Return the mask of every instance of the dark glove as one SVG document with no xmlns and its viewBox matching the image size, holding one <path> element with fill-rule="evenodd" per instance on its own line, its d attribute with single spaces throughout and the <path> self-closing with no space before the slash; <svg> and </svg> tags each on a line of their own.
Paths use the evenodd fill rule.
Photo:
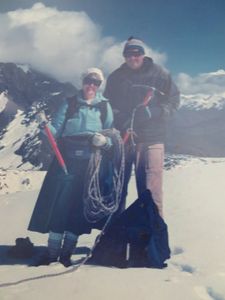
<svg viewBox="0 0 225 300">
<path fill-rule="evenodd" d="M 162 105 L 163 117 L 165 118 L 169 118 L 172 114 L 173 111 L 170 105 L 169 104 L 167 105 Z"/>
</svg>

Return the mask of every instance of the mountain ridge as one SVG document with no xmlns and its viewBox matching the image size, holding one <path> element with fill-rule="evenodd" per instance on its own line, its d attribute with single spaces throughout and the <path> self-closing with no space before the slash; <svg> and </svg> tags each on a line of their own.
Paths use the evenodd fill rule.
<svg viewBox="0 0 225 300">
<path fill-rule="evenodd" d="M 76 93 L 76 87 L 69 83 L 63 83 L 45 74 L 39 72 L 26 65 L 10 63 L 0 63 L 0 159 L 3 161 L 2 168 L 39 168 L 46 169 L 52 157 L 52 152 L 48 143 L 45 138 L 41 135 L 39 130 L 35 121 L 35 116 L 37 109 L 44 107 L 49 115 L 55 112 L 58 106 L 63 99 Z M 225 91 L 219 91 L 211 95 L 205 93 L 185 94 L 181 94 L 181 104 L 180 108 L 169 122 L 168 135 L 166 145 L 166 151 L 171 154 L 181 154 L 208 157 L 221 157 L 225 156 Z M 211 79 L 218 80 L 218 76 L 222 77 L 225 76 L 225 71 L 220 70 L 217 72 L 212 72 Z"/>
</svg>

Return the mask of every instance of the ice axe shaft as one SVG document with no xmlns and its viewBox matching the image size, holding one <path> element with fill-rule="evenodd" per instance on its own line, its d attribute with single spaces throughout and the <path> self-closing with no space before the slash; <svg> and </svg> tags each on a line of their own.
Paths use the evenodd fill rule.
<svg viewBox="0 0 225 300">
<path fill-rule="evenodd" d="M 142 104 L 140 105 L 143 106 L 147 106 L 151 99 L 153 95 L 153 90 L 150 89 L 145 96 Z"/>
<path fill-rule="evenodd" d="M 142 106 L 147 106 L 151 99 L 152 99 L 154 92 L 153 88 L 149 89 L 143 100 L 143 102 L 136 107 L 133 114 L 134 115 L 137 109 Z M 128 141 L 131 135 L 131 134 L 135 134 L 133 130 L 133 128 L 129 128 L 125 133 L 124 137 L 123 135 L 123 141 L 125 145 Z"/>
<path fill-rule="evenodd" d="M 48 138 L 50 144 L 55 154 L 57 159 L 65 174 L 68 175 L 68 171 L 66 165 L 62 156 L 60 152 L 56 142 L 53 135 L 47 125 L 45 125 L 44 130 Z"/>
<path fill-rule="evenodd" d="M 123 137 L 123 141 L 125 145 L 126 144 L 130 136 L 130 132 L 128 131 L 126 131 Z"/>
</svg>

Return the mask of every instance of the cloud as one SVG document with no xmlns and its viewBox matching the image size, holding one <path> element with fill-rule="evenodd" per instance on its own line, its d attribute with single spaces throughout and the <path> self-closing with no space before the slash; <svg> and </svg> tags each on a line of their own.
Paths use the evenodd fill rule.
<svg viewBox="0 0 225 300">
<path fill-rule="evenodd" d="M 29 64 L 34 68 L 42 72 L 44 72 L 62 81 L 69 81 L 77 84 L 81 74 L 86 68 L 94 66 L 102 68 L 106 75 L 114 69 L 118 67 L 123 61 L 122 52 L 124 42 L 117 41 L 114 37 L 106 37 L 102 36 L 101 27 L 93 22 L 85 12 L 67 11 L 60 11 L 55 8 L 48 7 L 41 3 L 37 3 L 29 9 L 20 9 L 3 14 L 0 14 L 0 20 L 1 24 L 0 31 L 0 38 L 1 42 L 0 53 L 0 62 L 11 62 Z M 152 56 L 155 61 L 163 65 L 166 61 L 166 55 L 147 47 L 146 52 Z"/>
<path fill-rule="evenodd" d="M 180 89 L 183 94 L 194 94 L 198 93 L 203 94 L 208 94 L 208 95 L 224 93 L 225 91 L 225 70 L 219 70 L 215 72 L 205 73 L 201 73 L 194 77 L 189 76 L 188 74 L 182 73 L 179 74 L 176 81 Z"/>
<path fill-rule="evenodd" d="M 60 11 L 56 8 L 48 7 L 41 3 L 37 3 L 29 9 L 20 9 L 6 13 L 0 15 L 0 39 L 1 43 L 0 52 L 0 62 L 11 62 L 27 64 L 40 71 L 50 75 L 61 81 L 70 81 L 79 87 L 80 79 L 80 74 L 88 68 L 93 66 L 102 68 L 106 76 L 117 67 L 123 63 L 122 51 L 126 41 L 119 41 L 114 37 L 102 35 L 101 26 L 92 21 L 90 17 L 84 12 L 68 11 Z M 216 72 L 206 73 L 200 74 L 194 77 L 184 73 L 180 73 L 176 79 L 177 84 L 183 94 L 194 94 L 198 93 L 207 94 L 214 94 L 224 92 L 225 82 L 225 70 L 220 70 Z M 158 64 L 165 66 L 167 59 L 167 55 L 156 51 L 148 46 L 146 46 L 146 54 L 154 59 Z"/>
<path fill-rule="evenodd" d="M 123 63 L 124 61 L 122 54 L 124 46 L 126 41 L 116 43 L 113 39 L 110 46 L 110 43 L 107 48 L 106 47 L 101 58 L 101 67 L 105 69 L 107 73 L 111 72 L 113 70 Z M 165 53 L 159 53 L 155 51 L 146 45 L 145 44 L 146 55 L 152 57 L 155 62 L 163 66 L 166 63 L 167 57 Z"/>
</svg>

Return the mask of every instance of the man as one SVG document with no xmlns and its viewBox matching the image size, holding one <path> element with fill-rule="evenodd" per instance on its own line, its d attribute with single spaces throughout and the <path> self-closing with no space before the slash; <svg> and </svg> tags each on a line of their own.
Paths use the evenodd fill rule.
<svg viewBox="0 0 225 300">
<path fill-rule="evenodd" d="M 145 44 L 140 40 L 132 37 L 126 42 L 123 53 L 126 62 L 109 75 L 106 85 L 104 96 L 108 98 L 114 111 L 115 123 L 115 127 L 120 130 L 125 140 L 126 157 L 125 176 L 122 198 L 122 208 L 125 208 L 125 201 L 133 164 L 135 164 L 135 170 L 137 189 L 139 196 L 145 189 L 149 189 L 158 208 L 160 214 L 163 218 L 162 184 L 163 174 L 164 150 L 164 146 L 166 135 L 167 119 L 178 107 L 180 102 L 178 89 L 172 80 L 168 72 L 158 65 L 153 62 L 152 58 L 145 56 Z"/>
</svg>

